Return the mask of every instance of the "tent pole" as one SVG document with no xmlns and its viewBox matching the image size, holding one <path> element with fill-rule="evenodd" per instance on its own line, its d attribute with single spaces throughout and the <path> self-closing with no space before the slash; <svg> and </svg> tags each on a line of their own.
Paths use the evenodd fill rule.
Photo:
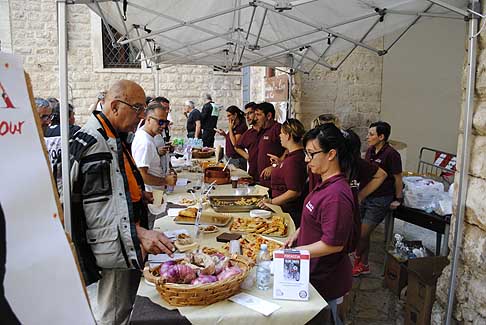
<svg viewBox="0 0 486 325">
<path fill-rule="evenodd" d="M 69 130 L 68 87 L 67 53 L 67 30 L 66 19 L 67 7 L 66 0 L 57 0 L 58 16 L 58 33 L 59 61 L 59 80 L 60 102 L 61 151 L 62 167 L 62 197 L 64 217 L 64 223 L 65 231 L 71 236 L 71 227 L 70 180 L 69 157 Z"/>
<path fill-rule="evenodd" d="M 454 299 L 457 283 L 457 271 L 462 244 L 464 225 L 464 220 L 468 178 L 470 154 L 473 112 L 476 71 L 476 52 L 477 38 L 475 36 L 478 26 L 478 17 L 470 15 L 469 19 L 468 66 L 467 84 L 466 93 L 466 110 L 463 116 L 463 144 L 461 150 L 461 156 L 459 178 L 458 186 L 459 184 L 457 211 L 455 227 L 453 253 L 452 255 L 450 281 L 445 324 L 450 325 L 452 322 L 452 315 L 454 307 Z M 480 4 L 478 0 L 471 0 L 470 3 L 472 11 L 480 12 Z"/>
</svg>

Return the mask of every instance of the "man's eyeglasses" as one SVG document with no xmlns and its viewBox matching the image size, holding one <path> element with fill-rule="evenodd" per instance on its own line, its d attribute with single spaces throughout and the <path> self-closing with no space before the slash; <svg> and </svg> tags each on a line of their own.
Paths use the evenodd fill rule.
<svg viewBox="0 0 486 325">
<path fill-rule="evenodd" d="M 53 116 L 52 114 L 42 114 L 44 115 L 40 115 L 40 119 L 43 120 L 50 120 L 54 117 Z"/>
<path fill-rule="evenodd" d="M 162 126 L 167 125 L 171 122 L 169 120 L 159 119 L 156 118 L 152 116 L 150 116 L 148 117 L 158 122 L 159 126 Z"/>
<path fill-rule="evenodd" d="M 321 150 L 313 152 L 309 152 L 306 150 L 304 150 L 305 156 L 310 160 L 312 160 L 316 154 L 318 154 L 323 152 L 325 151 Z"/>
<path fill-rule="evenodd" d="M 128 103 L 124 101 L 119 99 L 115 99 L 115 100 L 124 104 L 128 106 L 132 109 L 138 114 L 142 111 L 145 110 L 145 105 L 141 104 L 135 104 L 133 105 Z"/>
</svg>

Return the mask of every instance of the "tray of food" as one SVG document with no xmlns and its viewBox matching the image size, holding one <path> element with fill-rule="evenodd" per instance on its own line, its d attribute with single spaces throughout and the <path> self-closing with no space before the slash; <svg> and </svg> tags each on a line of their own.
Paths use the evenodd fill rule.
<svg viewBox="0 0 486 325">
<path fill-rule="evenodd" d="M 200 223 L 206 225 L 213 225 L 223 227 L 227 225 L 232 219 L 231 216 L 218 213 L 203 212 L 201 216 Z M 181 210 L 178 215 L 174 218 L 174 222 L 180 224 L 187 224 L 191 225 L 195 224 L 196 217 L 197 213 L 197 208 L 186 208 L 188 209 Z"/>
<path fill-rule="evenodd" d="M 273 256 L 273 251 L 276 250 L 283 249 L 284 243 L 274 239 L 259 235 L 251 234 L 244 234 L 240 240 L 241 251 L 243 256 L 247 257 L 255 261 L 257 256 L 260 249 L 261 244 L 266 244 L 270 256 Z M 225 253 L 229 253 L 230 244 L 226 242 L 223 246 Z"/>
<path fill-rule="evenodd" d="M 210 204 L 215 211 L 220 212 L 248 212 L 254 209 L 258 209 L 258 202 L 267 197 L 264 195 L 253 195 L 251 196 L 209 196 Z"/>
<path fill-rule="evenodd" d="M 270 236 L 275 237 L 286 237 L 288 233 L 288 223 L 285 216 L 275 215 L 270 218 L 246 217 L 239 217 L 234 219 L 229 229 L 230 232 L 239 233 L 251 233 Z"/>
</svg>

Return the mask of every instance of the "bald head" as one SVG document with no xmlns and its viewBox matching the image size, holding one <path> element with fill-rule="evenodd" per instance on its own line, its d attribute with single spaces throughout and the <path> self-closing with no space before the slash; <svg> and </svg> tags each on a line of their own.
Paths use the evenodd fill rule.
<svg viewBox="0 0 486 325">
<path fill-rule="evenodd" d="M 140 120 L 144 118 L 144 109 L 137 109 L 145 106 L 145 93 L 142 87 L 133 81 L 127 80 L 121 80 L 114 83 L 109 89 L 106 94 L 103 108 L 103 112 L 117 132 L 124 132 L 135 131 L 137 125 Z"/>
</svg>

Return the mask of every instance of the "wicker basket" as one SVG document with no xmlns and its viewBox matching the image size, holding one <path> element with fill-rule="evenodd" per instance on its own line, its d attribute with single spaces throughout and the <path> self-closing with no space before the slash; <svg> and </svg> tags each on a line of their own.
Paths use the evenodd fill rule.
<svg viewBox="0 0 486 325">
<path fill-rule="evenodd" d="M 239 292 L 241 284 L 247 276 L 252 266 L 252 262 L 243 256 L 239 255 L 233 255 L 230 262 L 234 265 L 238 265 L 242 271 L 242 273 L 227 279 L 207 284 L 194 285 L 184 284 L 164 283 L 158 279 L 155 280 L 157 290 L 162 298 L 163 299 L 173 306 L 186 306 L 209 305 L 228 298 Z"/>
<path fill-rule="evenodd" d="M 211 157 L 215 155 L 215 153 L 214 149 L 210 149 L 209 151 L 193 150 L 192 153 L 192 157 L 198 159 L 206 159 Z"/>
</svg>

